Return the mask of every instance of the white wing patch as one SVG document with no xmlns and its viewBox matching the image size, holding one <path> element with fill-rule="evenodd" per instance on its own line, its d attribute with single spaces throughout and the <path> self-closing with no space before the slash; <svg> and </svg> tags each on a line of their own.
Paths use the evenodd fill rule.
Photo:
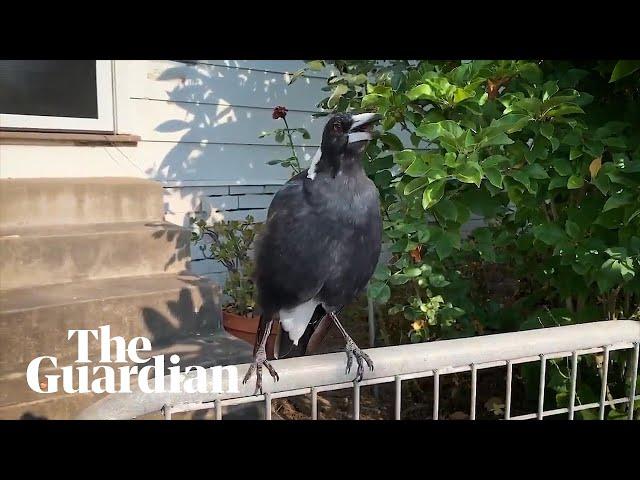
<svg viewBox="0 0 640 480">
<path fill-rule="evenodd" d="M 318 163 L 322 155 L 321 148 L 320 146 L 312 159 L 311 164 L 308 170 L 308 175 L 306 176 L 312 180 L 315 178 L 316 172 L 315 170 Z"/>
<path fill-rule="evenodd" d="M 310 321 L 315 309 L 319 303 L 316 299 L 312 299 L 289 310 L 284 309 L 280 310 L 280 324 L 282 329 L 287 332 L 294 345 L 298 345 L 298 342 Z"/>
</svg>

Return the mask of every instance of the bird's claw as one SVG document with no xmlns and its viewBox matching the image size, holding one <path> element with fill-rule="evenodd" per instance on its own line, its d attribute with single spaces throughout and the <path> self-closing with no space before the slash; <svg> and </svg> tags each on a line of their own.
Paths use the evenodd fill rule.
<svg viewBox="0 0 640 480">
<path fill-rule="evenodd" d="M 372 372 L 374 370 L 374 366 L 369 356 L 359 348 L 351 338 L 348 338 L 345 350 L 347 357 L 347 362 L 345 374 L 349 374 L 353 361 L 353 357 L 355 357 L 358 366 L 356 376 L 354 381 L 358 382 L 362 380 L 364 371 L 363 359 L 364 361 Z"/>
<path fill-rule="evenodd" d="M 263 366 L 268 370 L 275 382 L 279 381 L 279 376 L 274 368 L 266 358 L 266 352 L 264 347 L 260 347 L 257 351 L 253 362 L 246 373 L 242 383 L 246 384 L 253 374 L 254 370 L 256 373 L 256 388 L 253 395 L 258 395 L 263 393 L 262 386 L 262 368 Z"/>
</svg>

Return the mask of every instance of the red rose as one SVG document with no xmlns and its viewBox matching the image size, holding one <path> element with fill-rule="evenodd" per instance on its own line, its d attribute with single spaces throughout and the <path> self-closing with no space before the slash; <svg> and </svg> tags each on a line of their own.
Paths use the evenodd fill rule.
<svg viewBox="0 0 640 480">
<path fill-rule="evenodd" d="M 288 110 L 284 107 L 282 106 L 278 106 L 274 108 L 273 113 L 272 115 L 273 119 L 285 118 L 287 114 Z"/>
</svg>

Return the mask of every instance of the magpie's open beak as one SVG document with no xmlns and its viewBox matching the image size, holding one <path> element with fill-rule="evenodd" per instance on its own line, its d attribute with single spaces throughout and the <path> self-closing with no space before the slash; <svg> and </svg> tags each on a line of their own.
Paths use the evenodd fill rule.
<svg viewBox="0 0 640 480">
<path fill-rule="evenodd" d="M 374 123 L 382 119 L 381 115 L 373 113 L 365 113 L 361 114 L 355 115 L 352 118 L 353 122 L 348 134 L 348 143 L 353 143 L 372 140 L 373 138 L 371 131 Z"/>
</svg>

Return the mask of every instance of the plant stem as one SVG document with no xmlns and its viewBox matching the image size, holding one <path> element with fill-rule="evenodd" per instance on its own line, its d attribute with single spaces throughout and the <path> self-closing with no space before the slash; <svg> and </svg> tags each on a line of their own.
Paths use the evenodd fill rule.
<svg viewBox="0 0 640 480">
<path fill-rule="evenodd" d="M 286 133 L 289 140 L 289 144 L 292 151 L 292 155 L 295 159 L 296 164 L 294 168 L 294 174 L 300 173 L 301 170 L 298 158 L 296 154 L 291 134 L 291 131 L 289 127 L 285 117 L 282 117 L 286 127 Z"/>
</svg>

